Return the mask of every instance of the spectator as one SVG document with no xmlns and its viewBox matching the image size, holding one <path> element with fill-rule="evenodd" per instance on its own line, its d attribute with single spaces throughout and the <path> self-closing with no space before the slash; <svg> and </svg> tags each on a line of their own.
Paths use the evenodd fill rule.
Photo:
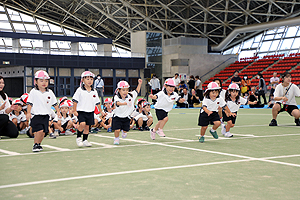
<svg viewBox="0 0 300 200">
<path fill-rule="evenodd" d="M 161 89 L 160 82 L 160 81 L 157 77 L 155 73 L 154 75 L 153 73 L 152 78 L 149 82 L 149 84 L 151 87 L 152 93 L 153 95 L 157 94 L 160 90 Z M 157 102 L 155 101 L 157 100 L 152 100 L 153 103 Z"/>
<path fill-rule="evenodd" d="M 277 78 L 277 72 L 275 72 L 274 71 L 273 76 L 270 80 L 271 88 L 270 94 L 269 101 L 271 101 L 271 95 L 274 95 L 274 92 L 276 87 L 279 83 L 280 80 L 278 76 Z"/>
<path fill-rule="evenodd" d="M 184 81 L 181 81 L 179 86 L 178 89 L 178 94 L 182 93 L 183 88 L 184 89 L 188 89 L 187 86 Z"/>
<path fill-rule="evenodd" d="M 9 102 L 7 94 L 3 91 L 5 85 L 4 80 L 4 79 L 1 75 L 0 78 L 0 136 L 6 136 L 12 138 L 17 138 L 19 134 L 18 130 L 14 123 L 9 120 L 9 118 L 8 114 L 13 110 L 17 110 L 18 106 L 18 105 L 11 105 Z"/>
<path fill-rule="evenodd" d="M 259 100 L 258 102 L 258 97 L 255 95 L 256 91 L 255 87 L 251 87 L 251 91 L 249 92 L 249 96 L 248 103 L 250 108 L 261 108 L 265 106 L 261 104 Z"/>
<path fill-rule="evenodd" d="M 264 102 L 264 104 L 268 104 L 267 103 L 265 95 L 267 93 L 267 89 L 265 81 L 263 78 L 263 75 L 259 73 L 258 72 L 257 78 L 259 79 L 258 92 L 258 98 L 260 102 L 260 98 L 262 95 Z"/>
<path fill-rule="evenodd" d="M 101 97 L 101 103 L 103 106 L 104 102 L 104 82 L 100 75 L 101 74 L 98 74 L 94 84 L 94 90 L 95 88 L 97 92 L 99 97 Z"/>
<path fill-rule="evenodd" d="M 235 71 L 233 78 L 231 80 L 232 83 L 234 83 L 238 84 L 239 88 L 241 85 L 241 81 L 242 81 L 240 77 L 238 75 L 238 71 Z"/>
<path fill-rule="evenodd" d="M 188 78 L 190 78 L 188 82 L 187 82 L 189 90 L 190 94 L 193 88 L 194 90 L 195 84 L 195 79 L 193 75 L 192 75 Z"/>
<path fill-rule="evenodd" d="M 184 88 L 183 90 L 182 88 L 182 92 L 179 96 L 185 100 L 183 103 L 179 103 L 178 101 L 177 106 L 177 107 L 184 108 L 192 107 L 192 95 L 188 93 L 188 92 L 187 88 Z"/>
<path fill-rule="evenodd" d="M 250 89 L 251 81 L 249 80 L 247 75 L 246 74 L 243 78 L 243 81 L 242 79 L 241 84 L 242 88 L 241 86 L 241 92 L 243 96 L 246 96 L 244 95 L 250 91 Z"/>
<path fill-rule="evenodd" d="M 198 75 L 196 76 L 195 77 L 195 86 L 194 88 L 196 92 L 196 94 L 200 99 L 201 102 L 203 99 L 203 95 L 202 84 L 201 80 Z"/>
<path fill-rule="evenodd" d="M 178 73 L 175 73 L 175 75 L 172 79 L 174 80 L 175 86 L 175 90 L 174 91 L 178 93 L 178 89 L 180 82 L 181 81 Z"/>
</svg>

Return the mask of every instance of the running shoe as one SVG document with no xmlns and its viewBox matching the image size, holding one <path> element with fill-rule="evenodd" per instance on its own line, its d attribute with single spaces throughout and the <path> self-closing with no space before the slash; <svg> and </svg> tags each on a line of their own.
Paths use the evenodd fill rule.
<svg viewBox="0 0 300 200">
<path fill-rule="evenodd" d="M 162 129 L 159 128 L 156 132 L 160 137 L 165 137 L 165 135 Z"/>
<path fill-rule="evenodd" d="M 150 129 L 150 138 L 153 140 L 155 140 L 155 133 L 153 129 Z"/>
<path fill-rule="evenodd" d="M 216 131 L 214 131 L 210 130 L 211 135 L 216 139 L 218 139 L 218 136 Z"/>
</svg>

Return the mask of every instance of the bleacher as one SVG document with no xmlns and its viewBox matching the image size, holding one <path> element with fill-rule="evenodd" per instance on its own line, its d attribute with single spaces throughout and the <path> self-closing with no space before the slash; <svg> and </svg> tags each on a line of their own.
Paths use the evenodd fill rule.
<svg viewBox="0 0 300 200">
<path fill-rule="evenodd" d="M 272 77 L 274 72 L 277 72 L 279 75 L 289 70 L 292 75 L 292 82 L 296 84 L 296 85 L 300 85 L 300 53 L 293 53 L 288 56 L 284 58 L 284 54 L 270 55 L 265 56 L 259 60 L 258 57 L 243 58 L 230 65 L 223 70 L 216 74 L 208 80 L 203 83 L 203 90 L 207 87 L 208 83 L 212 81 L 213 79 L 218 78 L 222 81 L 222 85 L 224 89 L 228 89 L 227 88 L 231 82 L 231 78 L 232 78 L 235 71 L 239 71 L 239 75 L 242 79 L 246 74 L 251 81 L 251 86 L 257 86 L 259 81 L 256 77 L 257 73 L 262 73 L 264 78 L 267 85 L 269 85 L 269 82 L 270 78 Z M 270 86 L 268 86 L 268 89 L 271 89 Z"/>
</svg>

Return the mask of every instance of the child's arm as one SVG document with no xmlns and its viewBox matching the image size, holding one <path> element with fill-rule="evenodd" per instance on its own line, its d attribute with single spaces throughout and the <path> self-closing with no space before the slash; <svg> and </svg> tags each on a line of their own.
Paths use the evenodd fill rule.
<svg viewBox="0 0 300 200">
<path fill-rule="evenodd" d="M 143 83 L 142 79 L 139 79 L 138 81 L 138 85 L 136 89 L 137 93 L 139 93 L 142 85 L 142 81 Z"/>
<path fill-rule="evenodd" d="M 104 112 L 103 111 L 101 108 L 101 104 L 99 104 L 97 105 L 99 112 L 100 110 L 101 116 L 105 116 L 107 114 Z"/>
<path fill-rule="evenodd" d="M 77 107 L 77 102 L 73 101 L 73 114 L 77 117 L 78 116 Z"/>
<path fill-rule="evenodd" d="M 154 100 L 158 99 L 157 98 L 157 95 L 150 94 L 149 97 L 150 98 Z"/>
<path fill-rule="evenodd" d="M 203 110 L 208 114 L 208 116 L 214 112 L 208 110 L 207 107 L 203 106 Z"/>
<path fill-rule="evenodd" d="M 59 109 L 58 105 L 54 106 L 54 107 L 56 111 L 56 113 L 59 119 L 60 118 L 62 117 Z"/>
<path fill-rule="evenodd" d="M 226 104 L 225 108 L 225 112 L 227 116 L 227 117 L 232 116 L 236 116 L 236 113 L 232 113 Z"/>
<path fill-rule="evenodd" d="M 27 113 L 26 118 L 28 122 L 31 118 L 31 111 L 32 105 L 28 104 L 27 109 Z"/>
<path fill-rule="evenodd" d="M 184 103 L 185 101 L 185 99 L 183 98 L 181 98 L 177 101 L 180 103 Z"/>
<path fill-rule="evenodd" d="M 118 101 L 116 103 L 117 106 L 127 105 L 127 102 L 124 102 L 122 103 Z"/>
</svg>

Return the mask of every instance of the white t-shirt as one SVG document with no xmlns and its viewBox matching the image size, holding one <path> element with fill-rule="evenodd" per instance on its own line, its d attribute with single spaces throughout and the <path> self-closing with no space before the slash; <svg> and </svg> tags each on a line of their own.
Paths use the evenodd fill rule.
<svg viewBox="0 0 300 200">
<path fill-rule="evenodd" d="M 177 88 L 180 83 L 180 80 L 179 75 L 177 78 L 173 77 L 172 79 L 173 79 L 176 86 Z"/>
<path fill-rule="evenodd" d="M 156 94 L 157 98 L 157 101 L 155 105 L 155 109 L 161 109 L 167 112 L 171 111 L 173 107 L 175 101 L 176 101 L 180 98 L 178 94 L 175 92 L 174 92 L 169 96 L 166 91 L 166 89 L 164 89 Z"/>
<path fill-rule="evenodd" d="M 142 118 L 144 122 L 145 121 L 146 121 L 150 118 L 148 117 L 152 117 L 152 116 L 151 112 L 149 112 L 146 114 L 143 110 L 143 112 L 138 114 L 138 115 L 134 117 L 135 121 L 138 121 L 139 118 Z"/>
<path fill-rule="evenodd" d="M 5 94 L 6 98 L 6 100 L 3 99 L 1 95 L 0 96 L 0 105 L 1 107 L 4 103 L 5 102 L 6 102 L 5 106 L 1 111 L 0 109 L 0 114 L 8 114 L 4 111 L 11 106 L 9 101 L 8 98 L 7 94 Z"/>
<path fill-rule="evenodd" d="M 102 121 L 100 117 L 98 116 L 100 115 L 96 115 L 94 112 L 94 119 L 95 119 L 99 122 L 101 122 Z"/>
<path fill-rule="evenodd" d="M 294 84 L 290 83 L 289 86 L 285 87 L 281 83 L 276 86 L 274 94 L 274 98 L 277 97 L 282 97 L 284 96 L 289 99 L 288 100 L 288 101 L 284 103 L 288 105 L 293 105 L 297 106 L 296 99 L 295 101 L 295 96 L 300 96 L 300 89 Z M 282 100 L 278 101 L 275 101 L 281 103 L 284 101 Z M 289 89 L 286 95 L 286 91 L 289 87 Z M 291 88 L 290 86 L 291 84 Z"/>
<path fill-rule="evenodd" d="M 34 88 L 30 91 L 30 93 L 27 101 L 27 105 L 28 104 L 32 105 L 31 112 L 33 115 L 49 115 L 51 112 L 51 106 L 53 106 L 57 105 L 57 101 L 55 96 L 51 89 L 46 90 L 48 91 L 42 92 L 41 91 Z"/>
<path fill-rule="evenodd" d="M 94 112 L 95 108 L 95 104 L 96 105 L 100 104 L 100 99 L 99 99 L 97 91 L 94 89 L 90 90 L 92 91 L 87 91 L 84 86 L 77 88 L 76 92 L 74 93 L 72 101 L 77 103 L 77 111 L 92 112 Z"/>
<path fill-rule="evenodd" d="M 140 114 L 138 107 L 137 109 L 133 109 L 135 110 L 131 113 L 131 118 L 133 118 Z"/>
<path fill-rule="evenodd" d="M 122 99 L 119 95 L 115 95 L 114 99 L 114 103 L 116 106 L 116 108 L 114 110 L 114 116 L 116 116 L 122 118 L 130 117 L 130 116 L 134 110 L 134 103 L 136 98 L 138 94 L 136 90 L 129 92 L 129 93 L 125 99 Z M 123 105 L 117 106 L 117 102 L 123 103 L 126 102 L 127 104 L 128 105 Z"/>
<path fill-rule="evenodd" d="M 270 83 L 275 82 L 273 81 L 278 81 L 279 83 L 280 79 L 277 77 L 273 77 L 270 79 Z M 272 84 L 272 87 L 276 87 L 278 84 L 277 82 L 276 84 Z"/>
<path fill-rule="evenodd" d="M 56 122 L 61 121 L 61 125 L 65 124 L 66 123 L 71 120 L 72 120 L 70 116 L 67 114 L 65 118 L 63 116 L 60 118 L 59 119 L 57 115 L 56 115 L 53 121 L 54 122 Z"/>
<path fill-rule="evenodd" d="M 226 102 L 228 107 L 231 112 L 237 112 L 239 110 L 240 106 L 241 105 L 245 105 L 247 102 L 247 100 L 242 97 L 239 97 L 239 99 L 237 103 L 235 102 L 237 101 L 231 101 L 231 100 Z"/>
<path fill-rule="evenodd" d="M 219 95 L 221 97 L 225 100 L 225 98 L 226 90 L 222 89 Z"/>
<path fill-rule="evenodd" d="M 218 112 L 218 108 L 221 107 L 222 109 L 225 105 L 226 107 L 226 103 L 224 99 L 220 97 L 216 98 L 213 102 L 211 99 L 205 98 L 204 98 L 202 102 L 202 106 L 207 108 L 210 111 L 214 112 Z M 202 114 L 204 111 L 202 107 L 201 112 Z"/>
<path fill-rule="evenodd" d="M 56 115 L 56 114 L 52 108 L 51 111 L 49 115 L 49 121 L 51 121 L 55 119 Z"/>
<path fill-rule="evenodd" d="M 9 120 L 12 121 L 13 119 L 17 119 L 17 123 L 19 124 L 21 122 L 25 122 L 26 120 L 26 116 L 23 111 L 20 111 L 20 113 L 17 117 L 17 115 L 15 115 L 15 111 L 11 111 L 13 112 L 9 113 Z"/>
<path fill-rule="evenodd" d="M 106 110 L 104 110 L 104 112 L 106 115 L 105 116 L 105 120 L 107 120 L 112 117 L 113 117 L 114 113 L 113 109 L 111 112 L 109 112 Z"/>
</svg>

